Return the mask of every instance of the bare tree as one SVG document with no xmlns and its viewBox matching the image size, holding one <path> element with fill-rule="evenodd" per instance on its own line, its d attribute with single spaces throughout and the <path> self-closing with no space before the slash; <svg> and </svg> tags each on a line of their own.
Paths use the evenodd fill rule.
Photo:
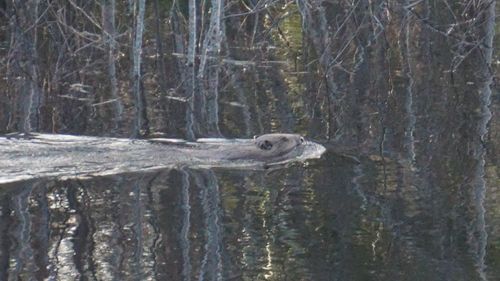
<svg viewBox="0 0 500 281">
<path fill-rule="evenodd" d="M 109 98 L 113 105 L 113 120 L 115 124 L 114 127 L 117 128 L 119 122 L 122 118 L 123 110 L 123 106 L 118 91 L 118 82 L 116 70 L 117 44 L 115 24 L 116 4 L 115 0 L 101 0 L 102 8 L 103 35 L 106 46 L 107 44 L 108 60 L 108 72 L 110 87 Z"/>
<path fill-rule="evenodd" d="M 220 134 L 218 114 L 219 113 L 218 106 L 219 76 L 221 64 L 219 60 L 215 59 L 221 54 L 221 43 L 224 38 L 223 21 L 224 0 L 211 0 L 211 6 L 210 21 L 208 30 L 204 35 L 203 46 L 198 73 L 198 77 L 203 85 L 204 86 L 199 88 L 203 89 L 203 102 L 202 113 L 206 118 L 207 135 L 212 135 L 219 136 Z"/>
<path fill-rule="evenodd" d="M 39 110 L 43 97 L 42 90 L 39 85 L 39 74 L 37 49 L 38 39 L 38 21 L 40 16 L 39 11 L 40 4 L 39 0 L 31 0 L 29 1 L 13 1 L 9 4 L 11 16 L 10 21 L 11 34 L 10 47 L 8 56 L 7 69 L 8 76 L 15 86 L 20 92 L 14 94 L 20 97 L 19 109 L 20 113 L 20 122 L 17 129 L 25 133 L 39 130 Z"/>
<path fill-rule="evenodd" d="M 322 78 L 328 105 L 326 109 L 327 121 L 327 130 L 326 134 L 327 138 L 333 138 L 342 127 L 334 111 L 333 107 L 338 104 L 339 97 L 338 86 L 335 81 L 333 71 L 333 67 L 337 62 L 338 57 L 334 59 L 333 54 L 332 45 L 336 37 L 330 33 L 331 28 L 329 28 L 328 23 L 327 14 L 324 6 L 320 3 L 323 1 L 303 1 L 297 0 L 297 5 L 302 17 L 302 27 L 309 39 L 312 43 L 315 50 L 318 55 L 318 60 L 323 77 Z"/>
<path fill-rule="evenodd" d="M 135 137 L 149 134 L 149 128 L 147 114 L 146 101 L 142 86 L 141 60 L 142 51 L 143 53 L 142 45 L 144 26 L 145 0 L 138 0 L 137 5 L 133 6 L 136 8 L 135 26 L 132 51 L 133 60 L 132 73 L 132 94 L 134 98 L 135 116 L 133 134 Z"/>
<path fill-rule="evenodd" d="M 162 21 L 159 4 L 159 0 L 153 0 L 155 15 L 156 38 L 155 39 L 156 43 L 157 59 L 157 64 L 160 90 L 163 95 L 167 94 L 166 76 L 167 78 L 164 56 L 164 52 L 165 52 L 162 40 L 162 35 L 163 31 L 162 26 Z"/>
<path fill-rule="evenodd" d="M 200 112 L 198 107 L 200 95 L 197 89 L 195 80 L 196 78 L 196 62 L 195 60 L 197 52 L 197 7 L 196 0 L 189 0 L 189 19 L 188 28 L 189 36 L 187 52 L 187 76 L 186 87 L 189 93 L 189 101 L 186 112 L 186 134 L 188 139 L 195 139 L 195 137 L 199 131 L 199 125 L 198 123 L 200 118 L 197 118 L 196 113 Z"/>
</svg>

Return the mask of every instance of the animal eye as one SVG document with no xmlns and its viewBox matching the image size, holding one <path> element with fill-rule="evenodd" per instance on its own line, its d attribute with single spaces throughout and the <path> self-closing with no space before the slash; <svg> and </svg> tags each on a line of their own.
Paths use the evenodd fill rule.
<svg viewBox="0 0 500 281">
<path fill-rule="evenodd" d="M 303 137 L 300 137 L 300 142 L 302 143 L 306 142 L 305 141 Z"/>
<path fill-rule="evenodd" d="M 259 144 L 260 149 L 265 150 L 270 150 L 272 148 L 273 144 L 267 140 L 264 141 Z"/>
</svg>

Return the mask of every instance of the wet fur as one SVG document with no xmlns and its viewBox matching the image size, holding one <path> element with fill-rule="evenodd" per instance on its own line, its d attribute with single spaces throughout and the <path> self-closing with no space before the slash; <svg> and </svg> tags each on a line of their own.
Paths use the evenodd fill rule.
<svg viewBox="0 0 500 281">
<path fill-rule="evenodd" d="M 227 157 L 229 160 L 248 159 L 262 161 L 266 161 L 273 160 L 271 161 L 281 160 L 282 158 L 293 157 L 301 153 L 301 148 L 304 143 L 304 139 L 300 135 L 294 134 L 267 134 L 255 138 L 253 144 L 243 145 L 232 151 L 228 151 Z"/>
</svg>

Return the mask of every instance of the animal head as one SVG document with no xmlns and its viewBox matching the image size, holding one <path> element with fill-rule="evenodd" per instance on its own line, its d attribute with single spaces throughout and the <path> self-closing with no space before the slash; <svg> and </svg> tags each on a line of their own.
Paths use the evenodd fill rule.
<svg viewBox="0 0 500 281">
<path fill-rule="evenodd" d="M 254 137 L 254 143 L 257 148 L 262 152 L 268 155 L 273 156 L 280 156 L 285 155 L 296 150 L 306 142 L 303 137 L 297 134 L 283 134 L 277 133 L 275 134 L 266 134 L 258 137 Z"/>
</svg>

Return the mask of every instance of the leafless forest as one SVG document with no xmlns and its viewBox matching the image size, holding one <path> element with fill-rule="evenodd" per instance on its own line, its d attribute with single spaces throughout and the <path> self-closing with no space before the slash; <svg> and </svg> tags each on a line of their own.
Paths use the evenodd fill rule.
<svg viewBox="0 0 500 281">
<path fill-rule="evenodd" d="M 495 0 L 452 1 L 446 0 L 402 1 L 238 0 L 150 0 L 121 1 L 109 0 L 29 0 L 23 1 L 7 0 L 1 2 L 1 61 L 0 132 L 41 132 L 142 137 L 159 134 L 190 139 L 205 136 L 246 137 L 269 131 L 296 131 L 318 139 L 330 139 L 377 148 L 383 143 L 399 151 L 411 153 L 416 138 L 433 138 L 453 130 L 475 131 L 482 138 L 490 115 L 495 13 Z"/>
<path fill-rule="evenodd" d="M 500 39 L 499 8 L 495 0 L 9 0 L 0 2 L 0 133 L 29 132 L 141 138 L 164 136 L 191 139 L 216 136 L 245 138 L 268 132 L 295 132 L 321 143 L 329 149 L 319 160 L 272 171 L 192 169 L 187 168 L 69 180 L 44 179 L 0 185 L 0 279 L 175 280 L 499 280 L 500 272 L 500 150 L 500 95 L 497 87 Z M 141 170 L 174 156 L 168 149 L 156 154 L 139 145 L 149 141 L 121 140 L 134 143 L 129 161 L 116 156 L 103 159 L 126 170 Z M 15 174 L 41 176 L 23 166 L 13 147 L 18 139 L 2 137 L 2 146 Z M 42 163 L 70 153 L 34 147 L 17 151 Z M 82 168 L 78 161 L 86 161 L 94 168 L 100 168 L 80 146 L 69 165 L 58 165 L 75 175 Z M 95 159 L 110 151 L 91 146 Z M 357 156 L 331 152 L 338 147 Z"/>
</svg>

